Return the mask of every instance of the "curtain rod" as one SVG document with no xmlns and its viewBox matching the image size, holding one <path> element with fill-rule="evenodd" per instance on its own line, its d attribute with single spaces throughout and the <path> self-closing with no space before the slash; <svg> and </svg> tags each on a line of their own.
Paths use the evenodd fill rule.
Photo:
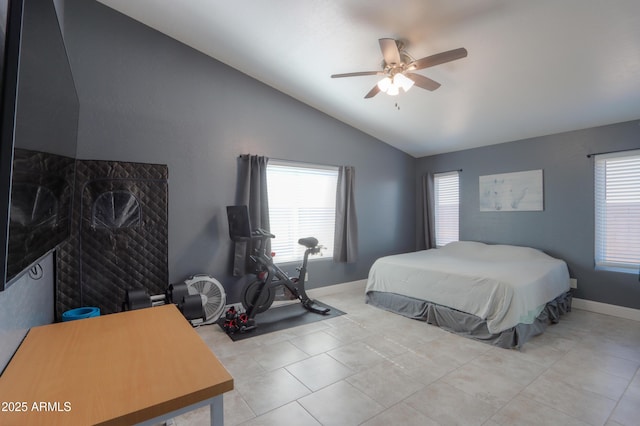
<svg viewBox="0 0 640 426">
<path fill-rule="evenodd" d="M 309 161 L 293 160 L 286 159 L 271 157 L 266 157 L 270 160 L 272 160 L 278 162 L 286 162 L 294 164 L 307 165 L 314 166 L 338 168 L 342 166 L 331 164 L 321 163 L 307 162 Z M 247 155 L 251 156 L 254 154 L 241 154 L 237 157 L 240 158 Z"/>
<path fill-rule="evenodd" d="M 464 170 L 462 169 L 454 169 L 445 171 L 437 172 L 432 173 L 434 174 L 438 174 L 454 172 L 461 172 Z"/>
<path fill-rule="evenodd" d="M 615 153 L 631 151 L 638 149 L 636 148 L 631 148 L 627 149 L 617 150 L 604 152 L 592 153 L 586 155 L 587 158 L 591 158 L 592 156 L 608 154 Z"/>
</svg>

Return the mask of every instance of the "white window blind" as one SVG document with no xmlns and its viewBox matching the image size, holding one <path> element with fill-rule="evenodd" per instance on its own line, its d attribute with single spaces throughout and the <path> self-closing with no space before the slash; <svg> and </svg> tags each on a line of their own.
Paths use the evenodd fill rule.
<svg viewBox="0 0 640 426">
<path fill-rule="evenodd" d="M 305 247 L 298 243 L 298 239 L 306 237 L 315 237 L 325 249 L 323 255 L 329 257 L 333 256 L 333 248 L 335 224 L 335 208 L 338 168 L 334 167 L 309 165 L 270 160 L 267 167 L 267 177 L 269 208 L 270 231 L 277 237 L 271 240 L 272 250 L 275 254 L 274 261 L 279 262 L 299 261 L 303 258 Z"/>
<path fill-rule="evenodd" d="M 441 247 L 453 241 L 458 241 L 459 237 L 459 173 L 456 171 L 434 175 L 435 234 L 436 246 Z"/>
<path fill-rule="evenodd" d="M 637 273 L 640 262 L 640 150 L 635 150 L 622 153 L 606 154 L 595 156 L 595 258 L 596 268 L 622 272 Z"/>
</svg>

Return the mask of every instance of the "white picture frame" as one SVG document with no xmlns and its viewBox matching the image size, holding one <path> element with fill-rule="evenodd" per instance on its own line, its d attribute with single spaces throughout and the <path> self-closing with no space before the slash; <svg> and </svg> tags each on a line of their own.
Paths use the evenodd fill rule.
<svg viewBox="0 0 640 426">
<path fill-rule="evenodd" d="M 479 176 L 479 200 L 481 212 L 516 211 L 541 211 L 544 209 L 543 196 L 543 170 L 532 170 L 519 172 Z"/>
</svg>

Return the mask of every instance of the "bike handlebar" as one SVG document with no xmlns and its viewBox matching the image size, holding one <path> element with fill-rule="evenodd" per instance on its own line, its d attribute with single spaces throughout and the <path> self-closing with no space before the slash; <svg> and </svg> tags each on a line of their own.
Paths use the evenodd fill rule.
<svg viewBox="0 0 640 426">
<path fill-rule="evenodd" d="M 261 228 L 258 228 L 253 231 L 253 234 L 256 234 L 254 235 L 271 238 L 275 238 L 275 235 L 270 233 L 265 230 Z"/>
<path fill-rule="evenodd" d="M 257 228 L 252 231 L 252 238 L 275 238 L 275 235 L 261 228 Z M 327 250 L 324 246 L 317 244 L 317 240 L 314 238 L 314 242 L 316 245 L 312 247 L 307 245 L 307 251 L 311 254 L 316 254 L 321 253 L 321 250 Z"/>
</svg>

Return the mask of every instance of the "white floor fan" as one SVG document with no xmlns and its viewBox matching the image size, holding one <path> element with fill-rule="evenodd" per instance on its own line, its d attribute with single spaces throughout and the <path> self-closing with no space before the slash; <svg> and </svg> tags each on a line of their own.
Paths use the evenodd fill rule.
<svg viewBox="0 0 640 426">
<path fill-rule="evenodd" d="M 190 295 L 198 295 L 201 297 L 204 314 L 203 320 L 192 320 L 192 325 L 204 325 L 216 322 L 223 312 L 226 302 L 226 294 L 222 285 L 215 279 L 207 275 L 201 274 L 197 274 L 184 281 Z"/>
</svg>

